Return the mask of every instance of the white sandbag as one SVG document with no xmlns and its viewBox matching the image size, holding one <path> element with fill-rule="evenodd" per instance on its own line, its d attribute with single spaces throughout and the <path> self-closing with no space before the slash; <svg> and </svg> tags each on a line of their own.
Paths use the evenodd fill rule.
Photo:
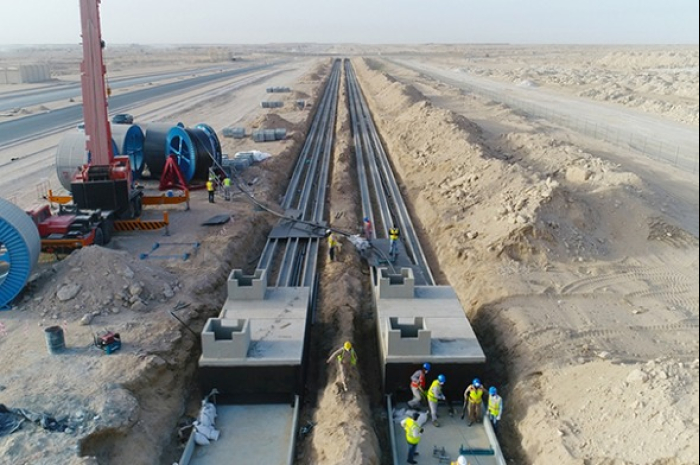
<svg viewBox="0 0 700 465">
<path fill-rule="evenodd" d="M 214 424 L 214 420 L 213 419 L 207 412 L 203 411 L 201 411 L 197 420 L 197 423 L 202 424 L 200 425 L 210 426 Z"/>
<path fill-rule="evenodd" d="M 209 439 L 202 433 L 196 430 L 194 432 L 194 440 L 196 444 L 201 446 L 205 445 L 209 445 L 210 443 Z"/>
<path fill-rule="evenodd" d="M 420 413 L 418 418 L 417 421 L 418 425 L 422 427 L 426 422 L 427 424 L 429 412 L 427 411 L 424 412 Z"/>
</svg>

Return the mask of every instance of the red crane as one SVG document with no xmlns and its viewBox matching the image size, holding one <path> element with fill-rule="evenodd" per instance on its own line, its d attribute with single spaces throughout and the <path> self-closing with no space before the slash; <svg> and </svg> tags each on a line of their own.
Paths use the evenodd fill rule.
<svg viewBox="0 0 700 465">
<path fill-rule="evenodd" d="M 88 162 L 76 175 L 71 184 L 72 199 L 79 209 L 100 209 L 104 211 L 114 211 L 116 218 L 132 218 L 141 215 L 142 191 L 132 189 L 132 173 L 128 156 L 115 156 L 112 150 L 111 129 L 108 120 L 108 107 L 105 80 L 105 68 L 102 51 L 105 45 L 101 38 L 101 31 L 99 11 L 100 0 L 80 0 L 83 55 L 83 61 L 81 65 L 81 83 L 86 140 L 86 148 L 89 154 Z"/>
</svg>

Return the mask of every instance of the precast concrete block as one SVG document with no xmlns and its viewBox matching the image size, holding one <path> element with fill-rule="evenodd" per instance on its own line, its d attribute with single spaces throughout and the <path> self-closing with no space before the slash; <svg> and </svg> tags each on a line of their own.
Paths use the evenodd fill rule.
<svg viewBox="0 0 700 465">
<path fill-rule="evenodd" d="M 207 320 L 201 336 L 202 344 L 202 354 L 204 358 L 221 360 L 230 359 L 246 359 L 251 337 L 250 323 L 248 319 L 227 319 L 211 318 Z"/>
<path fill-rule="evenodd" d="M 414 299 L 415 280 L 412 268 L 401 268 L 398 273 L 393 273 L 387 268 L 380 268 L 380 276 L 378 282 L 378 292 L 377 294 L 379 299 Z"/>
<path fill-rule="evenodd" d="M 387 331 L 386 339 L 387 343 L 387 356 L 427 356 L 431 355 L 431 331 L 427 328 L 423 317 L 403 318 L 393 317 L 389 317 L 386 325 Z"/>
<path fill-rule="evenodd" d="M 228 295 L 227 300 L 264 300 L 267 287 L 267 275 L 266 270 L 257 269 L 253 275 L 245 275 L 241 269 L 233 269 L 229 275 L 227 285 Z"/>
</svg>

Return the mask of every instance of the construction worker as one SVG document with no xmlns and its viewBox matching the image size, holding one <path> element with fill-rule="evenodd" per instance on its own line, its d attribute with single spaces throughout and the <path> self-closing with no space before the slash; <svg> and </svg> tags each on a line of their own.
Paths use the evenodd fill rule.
<svg viewBox="0 0 700 465">
<path fill-rule="evenodd" d="M 467 407 L 469 419 L 468 426 L 470 426 L 481 418 L 482 398 L 483 400 L 484 389 L 479 379 L 475 378 L 472 383 L 472 384 L 467 387 L 464 393 L 464 404 L 461 418 L 464 418 L 464 411 Z"/>
<path fill-rule="evenodd" d="M 430 363 L 424 363 L 420 369 L 414 372 L 411 378 L 410 388 L 413 394 L 413 399 L 408 402 L 408 405 L 412 408 L 419 408 L 423 399 L 426 397 L 425 389 L 426 385 L 426 375 L 430 370 L 431 366 Z"/>
<path fill-rule="evenodd" d="M 428 389 L 427 397 L 431 415 L 432 422 L 434 426 L 438 427 L 439 425 L 437 413 L 438 401 L 441 400 L 445 400 L 445 397 L 442 391 L 442 388 L 446 381 L 446 377 L 441 373 L 432 383 L 429 390 Z"/>
<path fill-rule="evenodd" d="M 226 201 L 230 201 L 231 197 L 231 180 L 229 176 L 228 176 L 223 180 L 224 192 L 224 198 Z"/>
<path fill-rule="evenodd" d="M 451 462 L 451 465 L 469 465 L 466 458 L 462 455 L 460 455 L 457 460 L 458 461 Z"/>
<path fill-rule="evenodd" d="M 207 180 L 206 184 L 206 188 L 208 193 L 208 199 L 209 203 L 215 203 L 215 197 L 214 199 L 215 189 L 215 185 L 213 180 L 211 177 Z"/>
<path fill-rule="evenodd" d="M 363 220 L 363 226 L 365 238 L 367 241 L 371 241 L 373 233 L 373 229 L 372 224 L 369 217 L 365 217 Z"/>
<path fill-rule="evenodd" d="M 350 341 L 346 341 L 342 346 L 331 354 L 327 361 L 328 364 L 335 358 L 338 363 L 340 375 L 344 390 L 347 392 L 348 390 L 346 369 L 348 365 L 352 366 L 356 366 L 357 362 L 357 355 Z"/>
<path fill-rule="evenodd" d="M 340 245 L 335 234 L 331 232 L 328 237 L 329 257 L 331 261 L 335 261 L 337 257 L 338 253 L 338 249 L 340 248 Z"/>
<path fill-rule="evenodd" d="M 407 462 L 410 464 L 418 464 L 415 460 L 415 456 L 418 455 L 417 448 L 421 438 L 421 434 L 425 431 L 418 423 L 419 414 L 416 411 L 411 417 L 407 417 L 401 421 L 401 425 L 404 429 L 406 434 L 406 439 L 408 446 L 408 457 Z"/>
<path fill-rule="evenodd" d="M 390 247 L 389 254 L 391 259 L 394 260 L 398 253 L 398 241 L 400 233 L 398 228 L 394 226 L 389 231 Z"/>
<path fill-rule="evenodd" d="M 502 398 L 498 395 L 497 388 L 493 386 L 489 388 L 489 393 L 487 413 L 488 418 L 492 423 L 495 430 L 501 418 L 502 408 Z"/>
</svg>

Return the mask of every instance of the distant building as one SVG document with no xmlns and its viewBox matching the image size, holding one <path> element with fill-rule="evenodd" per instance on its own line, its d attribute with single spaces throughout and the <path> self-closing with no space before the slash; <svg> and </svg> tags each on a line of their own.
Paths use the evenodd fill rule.
<svg viewBox="0 0 700 465">
<path fill-rule="evenodd" d="M 0 84 L 11 84 L 34 83 L 47 81 L 51 79 L 51 74 L 49 64 L 25 64 L 27 65 L 11 66 L 7 66 L 3 68 L 0 68 Z"/>
</svg>

